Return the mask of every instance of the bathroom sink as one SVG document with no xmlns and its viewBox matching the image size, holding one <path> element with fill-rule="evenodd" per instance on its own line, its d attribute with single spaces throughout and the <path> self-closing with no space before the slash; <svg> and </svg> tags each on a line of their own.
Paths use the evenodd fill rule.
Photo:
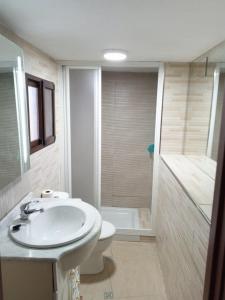
<svg viewBox="0 0 225 300">
<path fill-rule="evenodd" d="M 16 242 L 25 246 L 37 248 L 53 248 L 69 244 L 81 239 L 89 233 L 93 227 L 95 222 L 95 215 L 88 204 L 80 200 L 70 199 L 58 199 L 40 200 L 40 199 L 32 204 L 32 208 L 41 209 L 41 211 L 35 211 L 29 215 L 27 220 L 16 219 L 10 227 L 9 232 L 10 237 Z"/>
</svg>

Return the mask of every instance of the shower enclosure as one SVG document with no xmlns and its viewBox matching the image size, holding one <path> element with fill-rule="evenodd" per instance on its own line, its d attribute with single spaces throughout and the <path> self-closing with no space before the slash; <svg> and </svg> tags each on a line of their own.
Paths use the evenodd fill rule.
<svg viewBox="0 0 225 300">
<path fill-rule="evenodd" d="M 155 64 L 154 67 L 128 67 L 120 69 L 115 67 L 81 67 L 65 66 L 63 70 L 65 126 L 64 130 L 65 140 L 65 151 L 64 155 L 65 165 L 64 175 L 66 188 L 73 198 L 80 198 L 98 208 L 104 219 L 109 221 L 115 225 L 118 234 L 127 236 L 154 235 L 154 218 L 156 206 L 157 169 L 160 135 L 163 83 L 163 65 Z"/>
<path fill-rule="evenodd" d="M 101 209 L 103 218 L 113 223 L 117 227 L 117 232 L 126 234 L 138 229 L 151 229 L 151 210 L 154 152 L 153 154 L 155 130 L 157 88 L 158 72 L 146 70 L 135 72 L 136 71 L 102 71 L 102 124 L 101 187 Z"/>
</svg>

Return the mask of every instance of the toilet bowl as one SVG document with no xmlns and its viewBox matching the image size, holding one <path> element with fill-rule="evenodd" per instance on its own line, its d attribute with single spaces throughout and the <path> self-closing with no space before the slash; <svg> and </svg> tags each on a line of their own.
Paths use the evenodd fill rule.
<svg viewBox="0 0 225 300">
<path fill-rule="evenodd" d="M 81 264 L 80 269 L 80 273 L 83 274 L 96 274 L 102 271 L 103 271 L 104 267 L 103 253 L 110 245 L 112 241 L 115 234 L 116 230 L 114 225 L 106 221 L 103 221 L 102 224 L 101 233 L 98 241 L 91 255 L 85 262 Z"/>
</svg>

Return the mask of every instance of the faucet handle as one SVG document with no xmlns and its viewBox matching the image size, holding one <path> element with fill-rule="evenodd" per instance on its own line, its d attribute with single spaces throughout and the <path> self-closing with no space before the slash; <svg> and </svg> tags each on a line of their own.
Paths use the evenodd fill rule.
<svg viewBox="0 0 225 300">
<path fill-rule="evenodd" d="M 23 203 L 20 207 L 20 211 L 24 211 L 31 201 L 25 203 Z"/>
<path fill-rule="evenodd" d="M 34 200 L 32 201 L 33 200 L 29 201 L 21 205 L 20 208 L 21 213 L 26 213 L 30 210 L 30 206 L 33 204 L 39 203 L 41 201 L 37 200 Z"/>
</svg>

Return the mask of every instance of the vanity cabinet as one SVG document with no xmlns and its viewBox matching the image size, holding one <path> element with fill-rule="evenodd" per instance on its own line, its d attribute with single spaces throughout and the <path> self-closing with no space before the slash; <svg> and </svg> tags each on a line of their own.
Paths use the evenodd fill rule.
<svg viewBox="0 0 225 300">
<path fill-rule="evenodd" d="M 85 224 L 81 223 L 82 230 L 75 231 L 80 234 L 79 239 L 61 246 L 57 244 L 53 248 L 48 247 L 44 248 L 26 247 L 21 244 L 15 242 L 11 237 L 10 232 L 12 224 L 16 224 L 20 210 L 21 204 L 28 203 L 32 198 L 28 194 L 0 223 L 0 234 L 1 238 L 0 247 L 0 257 L 2 276 L 3 300 L 80 300 L 79 291 L 79 265 L 89 257 L 95 247 L 100 235 L 102 221 L 101 216 L 95 208 L 79 200 L 75 205 L 74 199 L 63 200 L 63 204 L 73 208 L 77 207 L 77 211 L 81 210 L 85 212 Z M 60 239 L 65 232 L 69 231 L 61 222 L 62 230 L 59 234 L 59 239 L 51 239 L 51 231 L 46 234 L 48 228 L 54 224 L 51 217 L 48 223 L 38 231 L 36 236 L 40 237 L 40 241 L 63 242 Z M 52 208 L 58 208 L 54 199 L 52 207 L 46 199 L 43 203 L 44 211 L 41 216 L 46 212 L 45 220 L 49 219 L 48 211 Z M 40 214 L 33 219 L 30 217 L 29 221 L 26 225 L 26 233 L 33 232 L 31 227 L 27 226 L 40 216 Z M 75 217 L 77 221 L 79 214 L 73 212 L 71 220 Z M 56 210 L 61 217 L 61 211 L 66 218 L 65 210 Z M 65 220 L 56 216 L 54 221 L 59 222 Z M 81 238 L 81 235 L 89 229 L 88 233 Z M 73 222 L 71 222 L 72 228 L 76 228 Z M 43 230 L 45 230 L 45 235 L 41 235 Z M 44 222 L 42 218 L 40 222 Z M 58 229 L 56 225 L 55 231 Z"/>
<path fill-rule="evenodd" d="M 63 271 L 60 265 L 60 261 L 54 263 L 46 261 L 12 260 L 3 260 L 1 263 L 3 292 L 3 299 L 6 300 L 56 300 L 80 300 L 79 291 L 79 267 L 68 271 Z"/>
</svg>

